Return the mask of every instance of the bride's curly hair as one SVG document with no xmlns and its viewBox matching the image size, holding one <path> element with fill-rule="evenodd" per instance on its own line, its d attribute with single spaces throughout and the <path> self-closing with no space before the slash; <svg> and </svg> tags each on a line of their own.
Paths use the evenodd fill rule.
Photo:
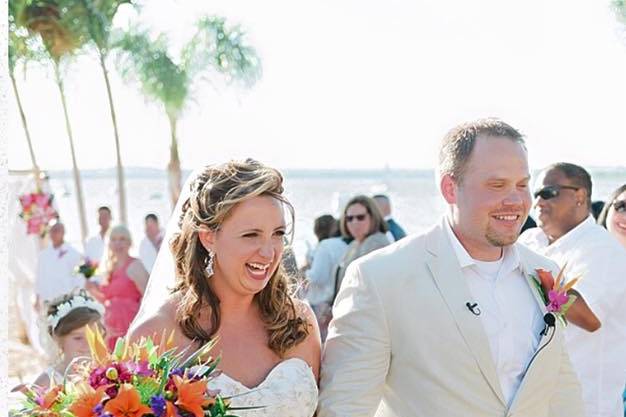
<svg viewBox="0 0 626 417">
<path fill-rule="evenodd" d="M 206 167 L 191 184 L 190 195 L 183 203 L 179 224 L 180 232 L 175 234 L 170 242 L 175 264 L 176 284 L 172 291 L 181 295 L 182 299 L 178 307 L 176 320 L 185 336 L 202 344 L 207 343 L 220 327 L 220 301 L 209 285 L 205 270 L 209 254 L 200 241 L 198 232 L 204 228 L 217 230 L 237 204 L 258 196 L 270 196 L 280 201 L 288 208 L 293 226 L 294 222 L 294 208 L 283 195 L 283 177 L 278 171 L 251 159 L 243 161 L 233 161 L 220 165 Z M 309 324 L 297 310 L 292 295 L 293 283 L 280 264 L 263 290 L 256 294 L 254 298 L 258 305 L 269 336 L 269 347 L 280 356 L 305 339 L 309 332 Z M 203 328 L 199 321 L 200 313 L 207 308 L 211 318 L 210 329 Z"/>
</svg>

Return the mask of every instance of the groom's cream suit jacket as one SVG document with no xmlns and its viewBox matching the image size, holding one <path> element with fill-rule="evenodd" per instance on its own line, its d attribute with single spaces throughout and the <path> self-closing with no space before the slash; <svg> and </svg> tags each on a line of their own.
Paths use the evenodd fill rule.
<svg viewBox="0 0 626 417">
<path fill-rule="evenodd" d="M 562 324 L 557 320 L 556 328 L 540 339 L 536 354 L 509 406 L 505 402 L 481 319 L 470 312 L 465 303 L 473 299 L 443 225 L 439 225 L 422 235 L 409 237 L 354 262 L 349 267 L 333 309 L 334 316 L 324 351 L 321 375 L 321 390 L 318 417 L 365 417 L 369 416 L 402 417 L 580 417 L 585 416 L 580 387 L 564 346 Z M 556 264 L 521 245 L 517 245 L 523 272 L 531 286 L 530 277 L 538 267 L 555 272 Z M 543 313 L 545 309 L 537 291 L 532 290 Z M 553 339 L 545 346 L 553 333 Z"/>
</svg>

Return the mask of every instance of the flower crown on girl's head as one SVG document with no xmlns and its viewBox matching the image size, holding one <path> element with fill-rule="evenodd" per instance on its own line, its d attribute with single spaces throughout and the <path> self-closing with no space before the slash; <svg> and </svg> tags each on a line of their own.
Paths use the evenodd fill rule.
<svg viewBox="0 0 626 417">
<path fill-rule="evenodd" d="M 56 306 L 56 313 L 47 315 L 47 322 L 53 332 L 60 321 L 72 311 L 78 308 L 83 307 L 93 310 L 99 313 L 101 316 L 104 315 L 105 309 L 103 305 L 86 294 L 84 290 L 82 290 L 65 301 Z"/>
</svg>

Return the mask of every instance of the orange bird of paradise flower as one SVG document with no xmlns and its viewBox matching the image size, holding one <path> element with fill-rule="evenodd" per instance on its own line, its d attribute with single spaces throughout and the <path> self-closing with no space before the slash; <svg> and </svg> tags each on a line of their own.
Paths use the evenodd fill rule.
<svg viewBox="0 0 626 417">
<path fill-rule="evenodd" d="M 178 392 L 178 397 L 175 403 L 178 406 L 191 413 L 196 417 L 204 417 L 204 413 L 203 406 L 207 406 L 209 404 L 205 397 L 205 395 L 207 388 L 207 384 L 206 380 L 192 381 L 184 379 L 177 375 L 172 376 Z"/>
<path fill-rule="evenodd" d="M 133 386 L 128 384 L 122 384 L 116 397 L 108 401 L 104 407 L 104 411 L 110 414 L 114 417 L 141 417 L 146 414 L 150 414 L 154 411 L 149 407 L 141 403 L 139 394 Z"/>
<path fill-rule="evenodd" d="M 95 390 L 89 386 L 87 386 L 84 393 L 78 397 L 72 405 L 69 410 L 75 417 L 96 417 L 97 413 L 93 410 L 106 396 L 105 390 L 107 389 L 107 386 L 103 386 L 99 387 Z"/>
</svg>

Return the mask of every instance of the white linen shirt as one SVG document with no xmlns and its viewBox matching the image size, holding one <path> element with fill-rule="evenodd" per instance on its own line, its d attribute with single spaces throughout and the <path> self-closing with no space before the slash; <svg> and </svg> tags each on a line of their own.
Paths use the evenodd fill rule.
<svg viewBox="0 0 626 417">
<path fill-rule="evenodd" d="M 152 269 L 157 257 L 158 251 L 150 239 L 146 235 L 140 243 L 139 252 L 139 257 L 148 273 L 150 273 Z"/>
<path fill-rule="evenodd" d="M 524 372 L 536 350 L 540 339 L 540 333 L 544 327 L 543 316 L 531 287 L 522 272 L 519 255 L 514 245 L 505 247 L 501 259 L 494 262 L 486 262 L 473 259 L 454 234 L 447 220 L 444 221 L 446 230 L 474 300 L 467 300 L 478 304 L 477 308 L 481 311 L 480 318 L 489 341 L 490 350 L 503 394 L 509 407 L 520 385 Z"/>
<path fill-rule="evenodd" d="M 553 260 L 562 268 L 567 262 L 565 273 L 567 280 L 582 276 L 575 286 L 602 324 L 600 329 L 592 333 L 571 324 L 566 327 L 565 339 L 572 363 L 581 383 L 588 417 L 623 417 L 624 411 L 622 396 L 626 382 L 626 251 L 604 228 L 595 224 L 591 216 L 550 245 L 546 234 L 539 228 L 532 228 L 523 233 L 520 240 L 523 244 Z"/>
<path fill-rule="evenodd" d="M 311 267 L 306 273 L 309 283 L 306 296 L 305 297 L 311 305 L 317 305 L 326 302 L 330 302 L 334 294 L 335 288 L 335 272 L 347 249 L 348 245 L 339 237 L 323 239 L 318 245 L 314 253 L 313 260 Z"/>
<path fill-rule="evenodd" d="M 85 246 L 85 257 L 100 264 L 102 261 L 105 245 L 105 239 L 98 233 L 91 237 L 86 241 Z"/>
<path fill-rule="evenodd" d="M 84 283 L 80 277 L 74 274 L 75 267 L 80 264 L 81 258 L 80 253 L 67 243 L 63 243 L 59 248 L 54 249 L 51 244 L 39 254 L 35 289 L 36 293 L 42 301 L 49 301 L 55 298 L 68 293 L 77 287 L 82 287 Z"/>
</svg>

